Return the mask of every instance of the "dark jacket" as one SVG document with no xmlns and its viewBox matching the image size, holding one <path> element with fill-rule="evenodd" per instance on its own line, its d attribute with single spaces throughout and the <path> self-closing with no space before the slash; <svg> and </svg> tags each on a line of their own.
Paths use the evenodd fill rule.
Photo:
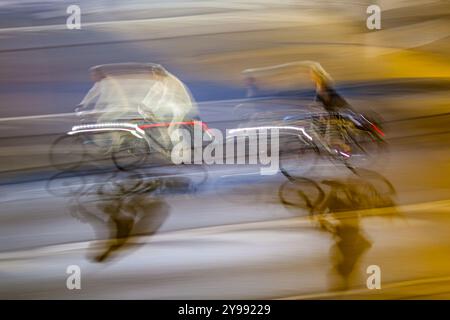
<svg viewBox="0 0 450 320">
<path fill-rule="evenodd" d="M 316 100 L 322 103 L 325 109 L 330 112 L 336 112 L 344 108 L 349 108 L 349 105 L 345 99 L 336 92 L 333 88 L 329 86 L 325 86 L 322 90 L 317 92 L 316 95 Z"/>
</svg>

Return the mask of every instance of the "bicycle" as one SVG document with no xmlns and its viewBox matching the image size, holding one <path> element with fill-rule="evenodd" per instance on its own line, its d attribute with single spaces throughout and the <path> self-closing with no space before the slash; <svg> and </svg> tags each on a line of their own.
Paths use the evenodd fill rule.
<svg viewBox="0 0 450 320">
<path fill-rule="evenodd" d="M 194 125 L 200 125 L 203 132 L 207 132 L 208 128 L 206 124 L 196 119 L 174 122 L 164 122 L 152 120 L 152 116 L 147 116 L 146 119 L 132 119 L 114 122 L 89 123 L 74 126 L 66 135 L 59 138 L 53 143 L 50 149 L 50 163 L 55 167 L 61 170 L 74 170 L 89 159 L 98 160 L 111 159 L 117 169 L 125 171 L 135 169 L 149 162 L 148 157 L 153 156 L 152 163 L 157 163 L 157 157 L 165 164 L 169 163 L 171 149 L 173 145 L 168 135 L 167 131 L 170 126 L 177 126 L 185 128 L 192 132 Z"/>
<path fill-rule="evenodd" d="M 335 214 L 342 211 L 361 211 L 374 208 L 395 207 L 396 190 L 390 181 L 380 174 L 374 171 L 363 169 L 357 169 L 350 177 L 338 179 L 325 179 L 295 178 L 289 177 L 280 187 L 278 191 L 278 195 L 281 202 L 286 208 L 295 209 L 296 213 L 298 209 L 305 210 L 311 218 L 317 218 L 319 221 L 324 218 L 330 213 Z M 395 216 L 401 216 L 398 212 Z M 344 202 L 338 201 L 344 199 Z"/>
<path fill-rule="evenodd" d="M 288 161 L 281 161 L 282 173 L 289 178 L 300 178 L 314 167 L 320 157 L 324 157 L 336 163 L 342 163 L 353 172 L 357 166 L 369 164 L 379 152 L 384 150 L 386 146 L 384 139 L 384 133 L 379 126 L 362 115 L 351 112 L 333 113 L 321 113 L 310 115 L 306 117 L 286 117 L 283 124 L 287 127 L 302 127 L 307 133 L 308 139 L 298 135 L 295 148 L 288 148 L 283 152 L 291 157 L 296 157 L 299 159 L 293 163 Z M 300 165 L 302 160 L 306 159 L 304 154 L 309 155 L 309 160 L 304 162 L 308 165 Z M 285 143 L 285 148 L 290 145 Z M 281 160 L 285 160 L 284 156 Z"/>
</svg>

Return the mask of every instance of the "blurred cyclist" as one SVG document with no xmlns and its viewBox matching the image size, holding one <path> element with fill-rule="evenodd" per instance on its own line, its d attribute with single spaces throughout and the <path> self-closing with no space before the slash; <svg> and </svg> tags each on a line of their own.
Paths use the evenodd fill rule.
<svg viewBox="0 0 450 320">
<path fill-rule="evenodd" d="M 335 113 L 340 111 L 343 109 L 351 110 L 351 108 L 347 101 L 335 91 L 332 85 L 332 79 L 324 69 L 318 63 L 311 65 L 310 71 L 310 76 L 315 85 L 316 91 L 316 96 L 315 100 L 321 103 L 326 110 L 330 113 Z"/>
<path fill-rule="evenodd" d="M 179 123 L 188 119 L 198 118 L 198 112 L 196 103 L 187 87 L 175 76 L 167 71 L 160 65 L 152 63 L 117 63 L 96 66 L 91 69 L 91 75 L 95 83 L 84 98 L 77 109 L 77 114 L 85 116 L 91 113 L 92 121 L 99 123 L 118 122 L 142 120 L 153 123 L 163 123 L 168 125 L 154 127 L 151 131 L 153 139 L 167 149 L 171 148 L 171 135 L 180 125 Z M 125 135 L 114 132 L 109 134 L 113 139 L 113 145 L 120 145 Z"/>
<path fill-rule="evenodd" d="M 315 101 L 320 103 L 329 114 L 331 119 L 338 119 L 338 113 L 343 110 L 352 111 L 351 107 L 345 99 L 335 91 L 332 85 L 332 80 L 328 73 L 323 69 L 319 63 L 311 63 L 310 68 L 310 76 L 315 85 L 316 93 Z M 351 151 L 350 146 L 346 144 L 334 129 L 333 131 L 328 120 L 326 127 L 330 141 L 330 145 L 334 147 L 338 153 L 340 151 L 347 153 Z"/>
</svg>

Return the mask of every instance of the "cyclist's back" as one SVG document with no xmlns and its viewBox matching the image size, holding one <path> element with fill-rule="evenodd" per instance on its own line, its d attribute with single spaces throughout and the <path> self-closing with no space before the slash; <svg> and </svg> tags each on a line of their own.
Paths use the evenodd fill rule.
<svg viewBox="0 0 450 320">
<path fill-rule="evenodd" d="M 311 78 L 315 85 L 316 89 L 316 95 L 315 100 L 321 103 L 325 110 L 332 114 L 338 113 L 339 111 L 346 110 L 352 110 L 349 104 L 333 87 L 332 82 L 330 77 L 321 67 L 317 66 L 313 66 L 310 70 L 310 74 Z"/>
</svg>

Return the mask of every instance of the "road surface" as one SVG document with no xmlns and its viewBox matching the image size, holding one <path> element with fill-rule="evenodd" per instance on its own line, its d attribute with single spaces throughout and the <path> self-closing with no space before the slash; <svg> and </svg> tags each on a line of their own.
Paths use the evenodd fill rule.
<svg viewBox="0 0 450 320">
<path fill-rule="evenodd" d="M 440 5 L 402 11 L 394 8 L 386 11 L 386 27 L 378 36 L 365 30 L 365 7 L 361 4 L 329 10 L 326 3 L 318 2 L 318 6 L 236 2 L 211 8 L 191 1 L 182 9 L 142 7 L 138 0 L 125 10 L 88 7 L 82 30 L 66 30 L 63 5 L 34 14 L 32 24 L 23 8 L 7 7 L 9 20 L 2 19 L 0 34 L 0 151 L 0 298 L 53 299 L 113 298 L 144 299 L 341 299 L 450 298 L 450 202 L 448 56 L 446 13 Z M 62 172 L 49 165 L 48 154 L 51 143 L 78 121 L 72 111 L 92 85 L 87 70 L 97 64 L 133 61 L 161 63 L 189 86 L 198 102 L 202 119 L 221 130 L 242 125 L 228 110 L 246 101 L 240 71 L 247 68 L 306 59 L 319 60 L 336 79 L 338 88 L 359 110 L 379 112 L 385 121 L 389 152 L 380 154 L 375 165 L 357 175 L 342 167 L 325 162 L 307 175 L 309 182 L 291 183 L 281 173 L 262 177 L 257 166 L 238 165 L 142 168 L 138 172 L 118 173 L 110 164 L 76 173 Z M 314 200 L 320 189 L 325 193 L 323 220 L 312 217 L 301 193 Z M 68 290 L 66 269 L 73 264 L 81 267 L 81 290 Z M 381 290 L 367 290 L 367 266 L 381 267 Z M 301 99 L 273 99 L 265 104 L 271 108 L 288 105 L 295 110 L 307 104 L 307 95 Z"/>
</svg>

